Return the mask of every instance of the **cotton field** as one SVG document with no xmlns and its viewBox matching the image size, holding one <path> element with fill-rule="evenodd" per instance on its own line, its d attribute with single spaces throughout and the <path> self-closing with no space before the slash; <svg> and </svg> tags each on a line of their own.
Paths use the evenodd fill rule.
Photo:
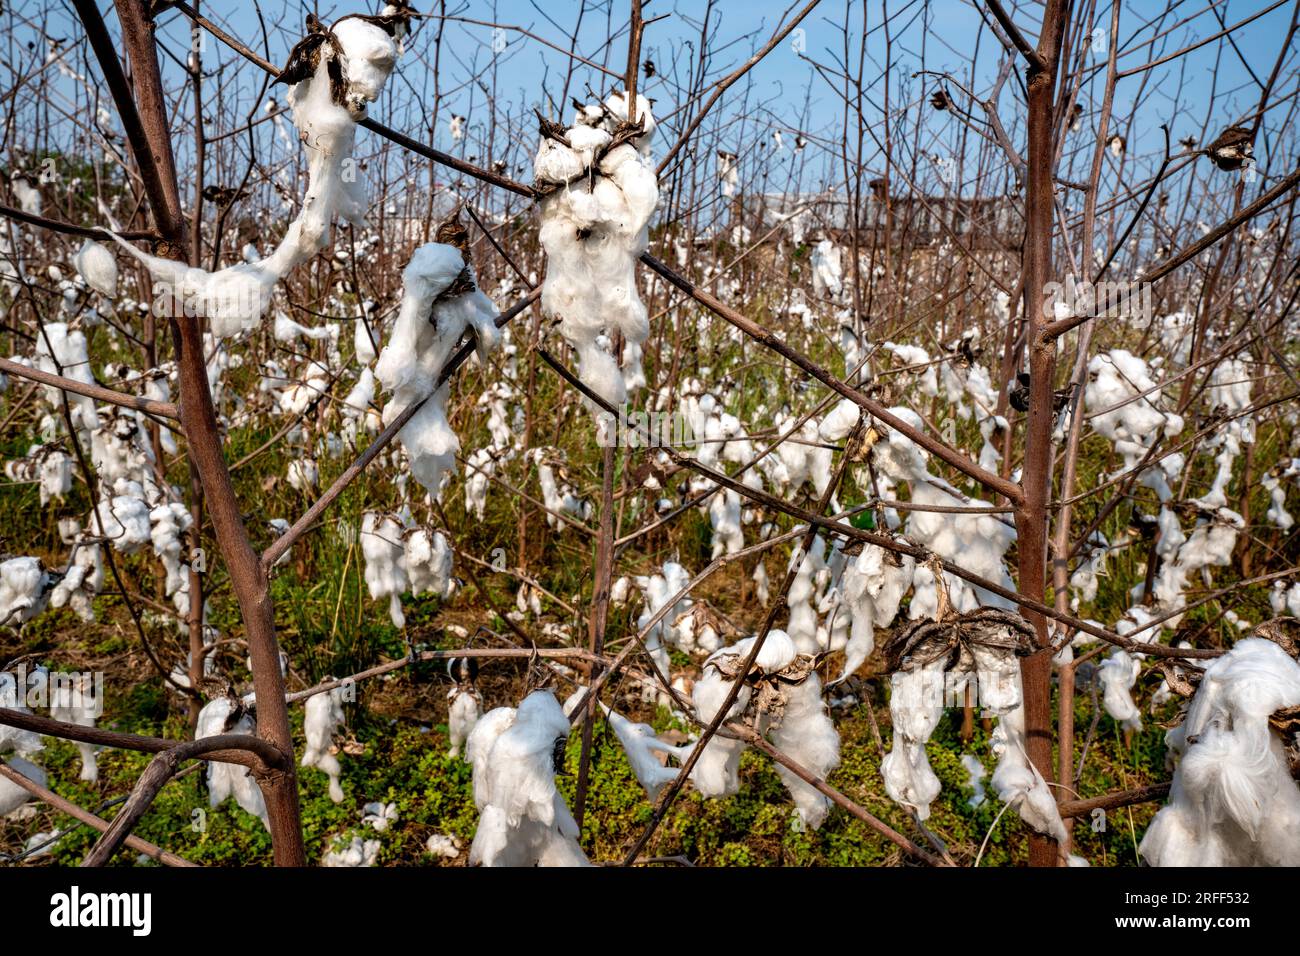
<svg viewBox="0 0 1300 956">
<path fill-rule="evenodd" d="M 1043 3 L 706 3 L 382 3 L 213 5 L 4 5 L 6 107 L 0 175 L 0 861 L 7 866 L 633 867 L 858 866 L 943 868 L 1300 866 L 1300 536 L 1300 275 L 1297 271 L 1297 10 L 1283 3 L 1252 12 Z"/>
</svg>

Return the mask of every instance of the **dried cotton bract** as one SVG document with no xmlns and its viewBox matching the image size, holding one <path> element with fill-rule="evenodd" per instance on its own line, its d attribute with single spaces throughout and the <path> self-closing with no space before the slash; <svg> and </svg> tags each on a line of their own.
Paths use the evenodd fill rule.
<svg viewBox="0 0 1300 956">
<path fill-rule="evenodd" d="M 648 222 L 658 202 L 657 178 L 648 147 L 655 125 L 646 97 L 637 96 L 637 125 L 627 125 L 628 107 L 625 95 L 614 94 L 603 105 L 585 106 L 567 132 L 546 124 L 534 167 L 536 186 L 542 192 L 540 240 L 549 256 L 542 297 L 543 312 L 559 320 L 561 332 L 577 351 L 580 378 L 595 393 L 615 407 L 624 403 L 628 390 L 644 385 L 640 349 L 649 332 L 648 316 L 636 286 L 636 260 L 648 246 Z M 624 336 L 623 369 L 607 348 L 605 335 L 618 331 Z"/>
</svg>

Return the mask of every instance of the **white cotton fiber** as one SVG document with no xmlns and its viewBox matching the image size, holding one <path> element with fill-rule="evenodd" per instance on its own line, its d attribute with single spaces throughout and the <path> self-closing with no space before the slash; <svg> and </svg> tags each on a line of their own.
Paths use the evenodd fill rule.
<svg viewBox="0 0 1300 956">
<path fill-rule="evenodd" d="M 0 625 L 17 626 L 31 619 L 43 611 L 49 599 L 49 591 L 53 584 L 50 576 L 36 557 L 18 557 L 9 559 L 0 564 Z"/>
<path fill-rule="evenodd" d="M 73 257 L 73 265 L 89 287 L 109 298 L 114 298 L 117 292 L 118 270 L 115 258 L 110 250 L 100 243 L 87 239 Z"/>
<path fill-rule="evenodd" d="M 397 58 L 396 44 L 381 27 L 356 19 L 340 21 L 333 33 L 342 46 L 341 69 L 348 82 L 344 106 L 333 102 L 326 57 L 333 56 L 327 43 L 314 75 L 295 84 L 288 94 L 293 120 L 308 156 L 309 184 L 299 216 L 288 227 L 282 241 L 271 255 L 253 262 L 242 261 L 215 273 L 144 253 L 114 235 L 119 243 L 144 264 L 162 290 L 180 299 L 184 307 L 208 318 L 212 333 L 220 339 L 257 326 L 270 303 L 276 283 L 327 245 L 330 221 L 336 214 L 359 226 L 364 216 L 364 200 L 352 155 L 358 118 L 363 118 L 366 104 L 377 98 Z"/>
<path fill-rule="evenodd" d="M 570 723 L 552 693 L 543 689 L 527 696 L 517 710 L 502 707 L 488 713 L 477 723 L 466 744 L 467 757 L 472 764 L 475 801 L 482 814 L 470 852 L 470 865 L 497 866 L 583 866 L 589 864 L 578 842 L 579 829 L 555 784 L 555 755 L 569 735 Z"/>
<path fill-rule="evenodd" d="M 209 805 L 214 809 L 232 795 L 243 810 L 259 818 L 269 831 L 269 823 L 262 793 L 247 767 L 210 760 L 208 770 Z M 235 717 L 236 702 L 227 697 L 219 697 L 207 703 L 199 713 L 195 734 L 195 740 L 223 734 L 255 734 L 254 720 L 247 713 Z"/>
<path fill-rule="evenodd" d="M 1248 637 L 1208 665 L 1182 725 L 1167 733 L 1167 744 L 1182 757 L 1175 771 L 1169 803 L 1159 811 L 1138 848 L 1143 859 L 1151 866 L 1300 866 L 1300 788 L 1292 777 L 1282 737 L 1270 727 L 1269 716 L 1278 710 L 1300 706 L 1300 666 L 1274 642 Z"/>
<path fill-rule="evenodd" d="M 596 154 L 606 149 L 620 122 L 627 119 L 626 98 L 619 94 L 608 99 L 602 119 L 590 120 L 603 114 L 586 111 L 567 132 L 568 145 L 544 136 L 533 168 L 538 188 L 556 187 L 542 199 L 540 239 L 549 257 L 542 298 L 543 313 L 559 320 L 561 332 L 577 351 L 580 379 L 597 394 L 616 407 L 624 403 L 628 389 L 644 382 L 639 351 L 649 332 L 647 312 L 636 287 L 636 260 L 648 245 L 648 222 L 658 202 L 657 180 L 648 145 L 655 125 L 646 98 L 637 96 L 637 113 L 646 128 L 640 136 L 606 151 L 596 163 Z M 621 331 L 626 343 L 623 371 L 602 340 L 606 332 Z"/>
<path fill-rule="evenodd" d="M 310 696 L 305 703 L 304 726 L 306 745 L 301 762 L 303 767 L 315 767 L 327 774 L 329 781 L 329 796 L 334 803 L 341 803 L 345 796 L 340 783 L 341 767 L 337 758 L 331 751 L 333 736 L 345 718 L 342 706 L 344 692 L 342 687 Z"/>
<path fill-rule="evenodd" d="M 494 322 L 497 312 L 488 299 L 476 289 L 435 302 L 468 266 L 458 248 L 440 243 L 428 243 L 417 248 L 403 272 L 404 289 L 399 313 L 391 336 L 375 367 L 375 376 L 393 396 L 384 408 L 383 421 L 388 425 L 409 406 L 433 395 L 398 434 L 407 454 L 413 475 L 431 495 L 437 496 L 447 473 L 453 470 L 460 442 L 447 421 L 445 406 L 448 390 L 446 383 L 435 391 L 438 378 L 465 331 L 473 329 L 481 358 L 496 343 L 498 336 Z"/>
<path fill-rule="evenodd" d="M 391 620 L 395 627 L 403 627 L 405 623 L 400 597 L 407 590 L 408 582 L 404 558 L 404 527 L 394 516 L 368 512 L 364 515 L 360 535 L 360 543 L 365 563 L 365 578 L 370 597 L 375 600 L 389 597 Z"/>
</svg>

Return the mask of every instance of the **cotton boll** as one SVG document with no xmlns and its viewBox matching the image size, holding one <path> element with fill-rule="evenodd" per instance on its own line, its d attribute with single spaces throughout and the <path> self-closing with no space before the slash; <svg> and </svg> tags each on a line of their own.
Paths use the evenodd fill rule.
<svg viewBox="0 0 1300 956">
<path fill-rule="evenodd" d="M 1269 725 L 1269 716 L 1275 711 L 1300 705 L 1300 666 L 1277 645 L 1261 638 L 1246 638 L 1208 665 L 1182 725 L 1166 735 L 1169 745 L 1183 754 L 1174 775 L 1169 803 L 1158 812 L 1138 849 L 1145 862 L 1154 866 L 1300 866 L 1300 788 L 1292 778 L 1282 738 Z"/>
<path fill-rule="evenodd" d="M 787 689 L 785 710 L 778 725 L 770 733 L 771 743 L 794 761 L 823 779 L 840 764 L 840 739 L 823 701 L 820 680 L 814 671 L 806 680 Z M 777 764 L 777 772 L 792 795 L 798 815 L 805 826 L 815 829 L 820 827 L 832 804 L 829 798 L 783 765 Z"/>
<path fill-rule="evenodd" d="M 362 825 L 371 827 L 377 832 L 386 832 L 392 824 L 399 820 L 399 813 L 396 803 L 376 801 L 365 804 L 362 810 Z"/>
<path fill-rule="evenodd" d="M 593 167 L 596 152 L 604 150 L 608 142 L 584 122 L 567 131 L 568 146 L 543 136 L 534 168 L 539 186 L 555 186 L 541 199 L 541 241 L 549 257 L 541 302 L 544 314 L 559 319 L 561 332 L 578 353 L 579 374 L 584 383 L 611 405 L 623 405 L 629 388 L 644 382 L 639 351 L 649 332 L 648 315 L 636 287 L 636 259 L 648 247 L 648 222 L 659 199 L 656 175 L 647 151 L 654 124 L 646 98 L 638 96 L 637 111 L 647 130 L 634 141 L 609 149 Z M 607 137 L 627 115 L 625 99 L 617 95 L 609 99 L 602 132 Z M 601 338 L 606 330 L 621 332 L 626 342 L 623 372 Z"/>
<path fill-rule="evenodd" d="M 305 767 L 315 767 L 326 773 L 329 779 L 329 797 L 335 803 L 340 803 L 344 798 L 344 792 L 340 784 L 341 766 L 336 756 L 331 753 L 332 739 L 338 728 L 344 721 L 343 700 L 344 691 L 342 687 L 310 696 L 305 703 L 304 726 L 306 745 L 301 763 Z"/>
<path fill-rule="evenodd" d="M 1267 520 L 1283 531 L 1289 530 L 1294 524 L 1294 518 L 1286 509 L 1286 490 L 1282 485 L 1280 479 L 1273 475 L 1263 475 L 1260 480 L 1261 485 L 1270 495 L 1270 505 L 1266 513 Z"/>
<path fill-rule="evenodd" d="M 10 186 L 22 210 L 31 215 L 41 216 L 43 209 L 43 198 L 40 192 L 30 181 L 26 175 L 11 177 Z"/>
<path fill-rule="evenodd" d="M 816 591 L 815 577 L 826 569 L 824 539 L 817 534 L 806 552 L 801 548 L 795 548 L 791 558 L 791 564 L 799 561 L 795 576 L 787 595 L 787 603 L 790 612 L 786 628 L 793 647 L 800 653 L 815 654 L 822 650 L 818 640 L 817 613 L 813 603 Z"/>
<path fill-rule="evenodd" d="M 1063 843 L 1068 839 L 1068 832 L 1057 807 L 1056 800 L 1039 771 L 1030 762 L 1025 749 L 1024 707 L 1018 707 L 1000 717 L 991 739 L 991 748 L 999 760 L 990 781 L 1000 800 L 1014 807 L 1023 821 L 1035 831 Z"/>
<path fill-rule="evenodd" d="M 723 797 L 739 792 L 739 762 L 745 747 L 745 742 L 715 735 L 708 742 L 691 772 L 690 779 L 704 797 Z M 711 722 L 721 709 L 732 683 L 706 662 L 703 675 L 694 685 L 692 696 L 698 719 L 705 722 Z M 726 719 L 738 717 L 748 705 L 751 694 L 749 687 L 743 687 L 727 714 Z M 721 651 L 711 656 L 710 660 L 717 658 Z"/>
<path fill-rule="evenodd" d="M 25 789 L 4 777 L 0 777 L 0 818 L 7 816 L 36 798 Z M 18 757 L 7 757 L 4 762 L 15 772 L 42 787 L 46 787 L 48 780 L 45 770 L 37 765 Z"/>
<path fill-rule="evenodd" d="M 432 593 L 445 599 L 450 597 L 454 588 L 452 576 L 454 553 L 444 536 L 440 532 L 418 527 L 405 532 L 403 542 L 403 564 L 409 580 L 409 588 L 412 595 Z"/>
<path fill-rule="evenodd" d="M 678 770 L 660 762 L 655 753 L 669 754 L 681 760 L 686 760 L 692 747 L 675 747 L 658 740 L 652 726 L 642 723 L 634 723 L 611 709 L 604 707 L 607 718 L 626 754 L 635 776 L 646 791 L 649 801 L 657 801 L 661 789 L 677 777 Z"/>
<path fill-rule="evenodd" d="M 356 360 L 363 365 L 369 366 L 375 359 L 377 354 L 375 341 L 372 340 L 371 331 L 367 327 L 367 322 L 359 318 L 354 324 L 354 348 Z M 378 339 L 377 330 L 374 330 L 376 342 Z"/>
<path fill-rule="evenodd" d="M 95 621 L 93 598 L 101 590 L 104 580 L 104 568 L 99 543 L 89 543 L 75 519 L 70 519 L 66 536 L 61 523 L 61 536 L 73 546 L 74 552 L 70 564 L 63 577 L 54 587 L 49 599 L 50 605 L 57 608 L 68 606 L 85 622 Z"/>
<path fill-rule="evenodd" d="M 861 411 L 860 407 L 850 399 L 842 399 L 821 421 L 818 430 L 820 439 L 827 442 L 838 442 L 847 437 L 858 421 Z"/>
<path fill-rule="evenodd" d="M 406 624 L 399 597 L 407 590 L 408 580 L 404 558 L 403 526 L 392 516 L 368 511 L 364 516 L 359 540 L 366 564 L 365 571 L 366 584 L 371 598 L 377 600 L 388 597 L 390 601 L 390 616 L 395 627 L 401 628 Z"/>
<path fill-rule="evenodd" d="M 321 866 L 331 868 L 366 868 L 373 867 L 377 861 L 382 845 L 379 839 L 366 840 L 358 835 L 352 837 L 350 843 L 345 844 L 337 840 L 322 859 Z"/>
<path fill-rule="evenodd" d="M 118 276 L 116 260 L 108 248 L 88 238 L 73 257 L 73 264 L 79 274 L 89 287 L 111 299 L 116 297 Z"/>
<path fill-rule="evenodd" d="M 93 681 L 87 674 L 74 676 L 56 675 L 49 680 L 50 692 L 50 715 L 53 719 L 93 729 L 97 718 L 102 712 L 102 701 L 98 695 Z M 79 777 L 80 781 L 93 783 L 98 780 L 99 774 L 94 745 L 77 741 L 75 745 L 80 755 L 81 767 Z"/>
<path fill-rule="evenodd" d="M 739 493 L 729 488 L 719 490 L 711 499 L 708 510 L 712 529 L 712 558 L 715 560 L 726 554 L 735 554 L 744 548 L 744 539 L 741 524 L 741 505 Z"/>
<path fill-rule="evenodd" d="M 398 52 L 397 44 L 387 31 L 373 23 L 357 18 L 344 18 L 335 23 L 331 31 L 341 45 L 346 59 L 349 105 L 352 109 L 364 111 L 365 104 L 375 102 L 381 93 L 396 63 Z"/>
<path fill-rule="evenodd" d="M 1132 697 L 1132 691 L 1140 671 L 1140 662 L 1123 651 L 1116 650 L 1098 667 L 1098 675 L 1103 691 L 1103 703 L 1107 713 L 1127 731 L 1139 731 L 1142 727 L 1140 712 Z"/>
<path fill-rule="evenodd" d="M 453 757 L 458 756 L 482 715 L 481 700 L 476 690 L 471 686 L 462 686 L 458 684 L 448 693 L 449 707 L 448 727 L 451 746 L 448 755 Z"/>
<path fill-rule="evenodd" d="M 488 713 L 476 725 L 465 746 L 473 768 L 475 802 L 482 814 L 470 852 L 470 865 L 499 866 L 580 866 L 588 863 L 578 843 L 579 830 L 554 781 L 557 758 L 571 729 L 567 718 L 551 691 L 534 691 L 514 711 L 503 707 Z"/>
<path fill-rule="evenodd" d="M 471 453 L 468 459 L 468 472 L 464 486 L 465 509 L 467 514 L 472 514 L 480 521 L 484 520 L 490 477 L 495 473 L 495 459 L 488 449 L 480 448 Z"/>
<path fill-rule="evenodd" d="M 1167 557 L 1171 548 L 1177 547 L 1176 553 L 1165 559 L 1152 591 L 1163 609 L 1172 609 L 1179 607 L 1190 576 L 1198 572 L 1208 573 L 1210 567 L 1225 567 L 1230 565 L 1238 534 L 1244 528 L 1244 518 L 1228 508 L 1219 508 L 1211 514 L 1202 514 L 1192 534 L 1180 543 L 1181 531 L 1171 532 L 1168 546 L 1161 543 Z M 1162 509 L 1162 531 L 1167 527 Z M 1171 514 L 1170 520 L 1177 528 L 1177 520 Z M 1173 619 L 1170 626 L 1177 626 L 1177 619 Z"/>
<path fill-rule="evenodd" d="M 1150 365 L 1122 348 L 1093 356 L 1088 365 L 1089 378 L 1084 393 L 1084 405 L 1090 413 L 1090 423 L 1096 432 L 1111 440 L 1124 462 L 1119 472 L 1135 469 L 1161 434 L 1171 437 L 1181 432 L 1184 420 L 1176 414 L 1162 410 L 1162 390 L 1152 378 Z M 1168 484 L 1170 476 L 1157 464 L 1142 471 L 1141 482 L 1155 491 L 1163 503 L 1173 496 Z"/>
<path fill-rule="evenodd" d="M 262 793 L 247 767 L 213 761 L 208 764 L 209 805 L 214 809 L 228 798 L 233 797 L 241 808 L 252 815 L 258 817 L 269 832 L 269 823 Z M 251 716 L 239 709 L 236 701 L 228 697 L 220 697 L 209 702 L 199 712 L 195 734 L 195 740 L 225 734 L 255 734 L 255 725 Z"/>
<path fill-rule="evenodd" d="M 15 626 L 21 625 L 41 613 L 48 603 L 50 591 L 54 584 L 52 577 L 35 557 L 19 557 L 0 562 L 0 624 Z"/>
<path fill-rule="evenodd" d="M 164 587 L 165 594 L 169 597 L 188 592 L 188 566 L 181 558 L 187 551 L 182 537 L 192 526 L 192 515 L 182 503 L 174 502 L 160 505 L 151 510 L 149 517 L 151 524 L 150 538 L 156 555 L 161 559 L 166 572 Z M 188 610 L 188 595 L 184 599 L 184 610 Z"/>
<path fill-rule="evenodd" d="M 840 588 L 851 618 L 851 633 L 845 648 L 845 665 L 837 681 L 842 681 L 855 672 L 874 650 L 874 628 L 888 626 L 897 614 L 902 597 L 911 586 L 915 570 L 915 560 L 907 555 L 896 556 L 870 543 L 864 545 L 858 556 L 843 572 Z"/>
<path fill-rule="evenodd" d="M 307 458 L 294 458 L 288 463 L 286 476 L 286 480 L 291 487 L 303 494 L 308 494 L 314 491 L 318 483 L 318 466 L 314 460 Z"/>
<path fill-rule="evenodd" d="M 817 243 L 812 252 L 811 263 L 814 294 L 823 298 L 838 299 L 843 291 L 842 249 L 829 240 L 824 238 Z"/>
<path fill-rule="evenodd" d="M 462 849 L 461 841 L 456 837 L 445 834 L 437 833 L 431 835 L 426 842 L 426 850 L 434 856 L 446 859 L 458 859 Z"/>
<path fill-rule="evenodd" d="M 438 378 L 465 330 L 473 329 L 481 358 L 499 339 L 494 322 L 497 312 L 477 288 L 445 299 L 440 299 L 468 266 L 458 248 L 446 244 L 428 243 L 417 248 L 403 273 L 404 292 L 396 324 L 374 370 L 379 381 L 394 394 L 382 413 L 385 424 L 389 424 L 411 405 L 429 398 L 398 435 L 408 457 L 412 475 L 435 497 L 439 492 L 445 475 L 453 469 L 460 443 L 447 421 L 445 407 L 448 385 L 437 386 Z"/>
<path fill-rule="evenodd" d="M 86 385 L 96 385 L 91 370 L 86 337 L 82 331 L 71 331 L 65 322 L 44 323 L 36 338 L 35 367 L 42 371 L 72 379 Z M 73 425 L 80 433 L 87 434 L 97 426 L 96 406 L 94 400 L 86 396 L 63 392 L 50 386 L 42 386 L 42 393 L 50 407 L 60 409 L 65 396 L 70 408 Z"/>
<path fill-rule="evenodd" d="M 915 811 L 922 822 L 928 818 L 931 804 L 940 792 L 941 786 L 928 761 L 925 746 L 943 714 L 944 660 L 940 659 L 920 667 L 897 671 L 891 675 L 890 713 L 894 734 L 893 746 L 882 762 L 881 769 L 888 795 L 896 802 Z"/>
</svg>

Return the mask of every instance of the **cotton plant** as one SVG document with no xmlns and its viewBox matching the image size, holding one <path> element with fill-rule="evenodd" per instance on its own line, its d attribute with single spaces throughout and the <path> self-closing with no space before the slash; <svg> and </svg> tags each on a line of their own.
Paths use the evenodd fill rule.
<svg viewBox="0 0 1300 956">
<path fill-rule="evenodd" d="M 469 856 L 470 865 L 495 866 L 589 866 L 578 840 L 579 829 L 555 782 L 571 724 L 551 690 L 540 690 L 530 693 L 517 708 L 497 708 L 486 713 L 475 726 L 466 743 L 466 758 L 473 768 L 473 791 L 480 818 Z"/>
<path fill-rule="evenodd" d="M 1166 743 L 1177 759 L 1169 801 L 1156 815 L 1138 848 L 1142 859 L 1151 866 L 1300 866 L 1300 787 L 1293 778 L 1283 737 L 1268 720 L 1277 711 L 1300 706 L 1300 665 L 1277 644 L 1262 638 L 1245 638 L 1207 666 L 1183 722 L 1166 734 Z"/>
<path fill-rule="evenodd" d="M 925 821 L 942 787 L 929 763 L 925 748 L 947 705 L 958 703 L 966 692 L 976 691 L 981 709 L 999 717 L 990 743 L 998 762 L 990 781 L 1000 800 L 1016 809 L 1024 822 L 1037 832 L 1064 842 L 1068 833 L 1056 807 L 1056 800 L 1041 775 L 1030 763 L 1024 745 L 1025 737 L 1019 655 L 1033 643 L 1032 628 L 1015 613 L 991 608 L 937 621 L 915 621 L 894 634 L 887 655 L 892 670 L 890 709 L 896 739 L 881 768 L 889 796 Z M 1070 865 L 1087 865 L 1081 858 L 1071 858 Z"/>
<path fill-rule="evenodd" d="M 614 93 L 604 103 L 583 105 L 568 130 L 546 122 L 534 165 L 535 184 L 541 192 L 539 238 L 547 255 L 547 270 L 542 289 L 542 313 L 559 321 L 561 333 L 577 352 L 579 377 L 593 392 L 612 405 L 622 406 L 629 391 L 645 384 L 640 351 L 649 333 L 648 315 L 637 289 L 636 260 L 648 248 L 648 224 L 660 197 L 650 146 L 656 124 L 647 99 L 639 94 L 631 112 L 626 94 Z M 610 352 L 615 332 L 624 339 L 621 357 Z"/>
<path fill-rule="evenodd" d="M 212 334 L 222 339 L 259 325 L 272 299 L 275 287 L 290 271 L 308 261 L 328 244 L 330 223 L 336 215 L 359 227 L 363 222 L 366 203 L 357 175 L 353 154 L 357 122 L 365 117 L 367 105 L 378 99 L 398 57 L 397 45 L 387 29 L 369 18 L 352 16 L 338 20 L 328 31 L 313 18 L 308 36 L 295 47 L 278 81 L 291 84 L 287 97 L 293 121 L 307 155 L 309 183 L 298 217 L 290 223 L 281 242 L 269 256 L 252 262 L 242 261 L 215 272 L 141 252 L 113 233 L 114 238 L 177 298 L 209 319 Z"/>
</svg>

